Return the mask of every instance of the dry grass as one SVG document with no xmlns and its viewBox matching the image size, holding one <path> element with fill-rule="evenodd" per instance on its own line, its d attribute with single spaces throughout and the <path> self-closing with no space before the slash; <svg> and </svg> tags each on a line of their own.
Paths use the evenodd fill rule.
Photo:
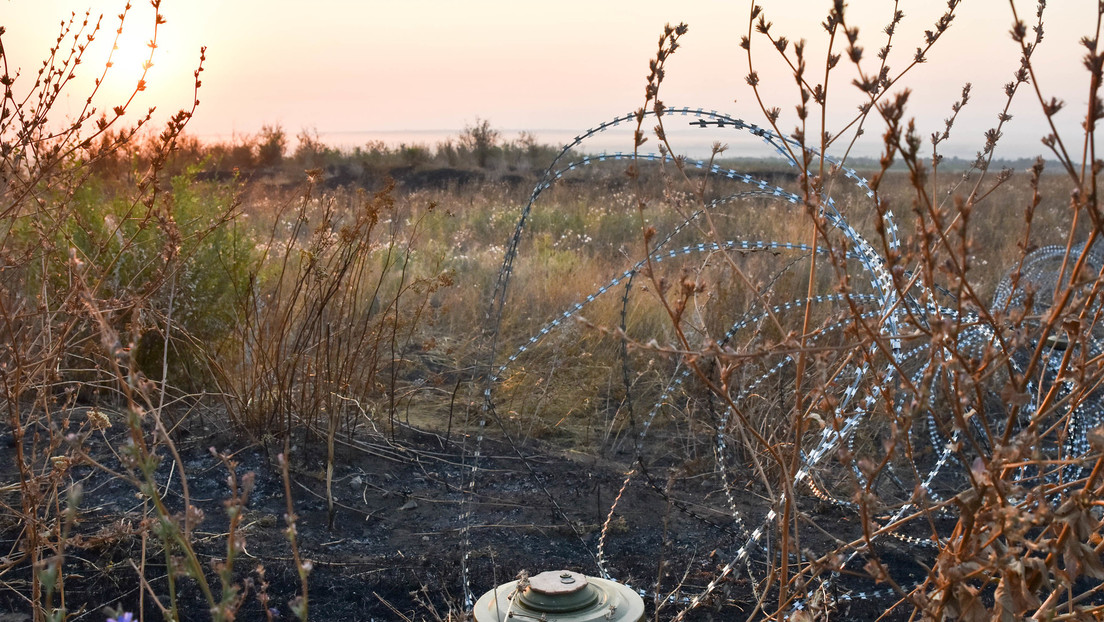
<svg viewBox="0 0 1104 622">
<path fill-rule="evenodd" d="M 885 130 L 885 157 L 864 171 L 872 197 L 820 153 L 848 150 L 816 124 L 821 99 L 804 57 L 753 9 L 748 26 L 749 83 L 757 87 L 753 44 L 788 58 L 801 99 L 796 131 L 765 103 L 763 113 L 805 175 L 772 177 L 796 198 L 786 203 L 731 179 L 703 174 L 683 160 L 605 162 L 566 174 L 524 207 L 554 151 L 531 143 L 503 144 L 487 123 L 473 126 L 456 145 L 390 150 L 378 145 L 344 154 L 313 141 L 286 157 L 279 127 L 241 145 L 202 146 L 182 135 L 194 109 L 180 112 L 158 137 L 143 138 L 144 120 L 123 128 L 123 108 L 101 119 L 86 109 L 60 131 L 44 122 L 96 22 L 63 25 L 62 47 L 32 87 L 22 77 L 3 101 L 0 166 L 0 398 L 15 454 L 0 469 L 0 523 L 20 525 L 9 555 L 0 556 L 0 581 L 38 621 L 72 618 L 65 587 L 81 492 L 72 473 L 77 465 L 106 471 L 140 495 L 140 521 L 103 538 L 142 543 L 134 561 L 144 614 L 181 619 L 181 590 L 195 590 L 215 620 L 232 620 L 255 583 L 233 567 L 245 544 L 239 522 L 253 483 L 227 455 L 216 457 L 231 479 L 225 556 L 211 567 L 194 549 L 201 518 L 189 501 L 187 470 L 173 443 L 202 405 L 221 404 L 236 434 L 269 447 L 285 475 L 288 543 L 302 587 L 291 612 L 307 619 L 310 565 L 298 552 L 289 476 L 300 451 L 324 456 L 324 496 L 334 519 L 333 479 L 341 442 L 397 438 L 405 424 L 464 441 L 465 460 L 478 460 L 478 437 L 496 435 L 519 447 L 539 444 L 625 462 L 675 504 L 717 503 L 746 535 L 736 557 L 716 566 L 688 601 L 655 599 L 655 619 L 687 619 L 747 564 L 752 616 L 798 620 L 832 615 L 841 572 L 889 587 L 900 613 L 927 619 L 1072 618 L 1100 614 L 1102 464 L 1099 426 L 1099 259 L 1077 245 L 1102 233 L 1094 163 L 1083 168 L 1053 139 L 1056 170 L 996 173 L 989 144 L 971 171 L 934 174 L 930 146 L 921 149 L 894 78 L 865 63 L 839 2 L 825 22 L 844 61 L 824 59 L 827 72 L 849 64 L 870 104 L 857 120 Z M 664 145 L 663 67 L 686 31 L 674 27 L 661 38 L 638 125 L 639 146 Z M 1040 309 L 1015 270 L 1035 248 L 1064 245 L 1067 274 Z M 906 584 L 879 551 L 883 541 L 900 537 L 929 541 L 926 575 Z M 99 462 L 88 448 L 112 420 L 129 431 L 112 464 Z M 833 527 L 806 506 L 814 498 L 852 517 L 853 532 L 823 537 Z M 992 309 L 993 294 L 1004 276 L 1029 297 L 1017 307 Z M 183 479 L 180 508 L 166 502 L 162 463 Z M 437 168 L 449 172 L 445 185 L 410 181 Z M 878 260 L 864 265 L 852 255 L 862 237 Z M 898 246 L 882 225 L 891 210 L 900 224 Z M 715 483 L 710 494 L 678 487 L 687 481 Z M 426 616 L 454 619 L 458 611 L 438 612 L 425 594 Z M 1088 45 L 1094 81 L 1099 90 L 1099 53 Z M 749 513 L 746 489 L 749 480 L 762 501 Z M 655 592 L 671 588 L 659 559 Z M 934 46 L 948 22 L 939 22 L 925 41 Z M 400 175 L 399 186 L 377 184 L 386 172 Z M 765 241 L 805 244 L 804 248 L 754 246 Z M 1032 70 L 1029 41 L 1024 38 L 1024 71 Z M 885 269 L 879 292 L 867 274 Z M 236 166 L 246 178 L 224 178 Z"/>
</svg>

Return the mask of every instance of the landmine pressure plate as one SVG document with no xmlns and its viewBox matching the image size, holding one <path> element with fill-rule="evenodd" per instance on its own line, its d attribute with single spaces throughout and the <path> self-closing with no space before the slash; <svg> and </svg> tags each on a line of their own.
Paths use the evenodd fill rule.
<svg viewBox="0 0 1104 622">
<path fill-rule="evenodd" d="M 587 576 L 569 571 L 549 571 L 535 575 L 526 581 L 512 581 L 486 592 L 476 603 L 474 611 L 475 622 L 525 622 L 532 620 L 551 622 L 642 622 L 644 612 L 644 603 L 640 596 L 629 587 L 610 580 Z"/>
</svg>

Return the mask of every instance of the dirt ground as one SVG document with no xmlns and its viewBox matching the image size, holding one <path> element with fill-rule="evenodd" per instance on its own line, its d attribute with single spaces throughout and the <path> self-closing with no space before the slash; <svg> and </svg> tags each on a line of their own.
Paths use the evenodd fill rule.
<svg viewBox="0 0 1104 622">
<path fill-rule="evenodd" d="M 325 444 L 319 440 L 295 439 L 291 475 L 300 552 L 310 562 L 309 617 L 319 620 L 437 620 L 464 606 L 461 558 L 468 551 L 472 592 L 476 597 L 497 584 L 513 580 L 520 571 L 571 570 L 597 576 L 596 554 L 602 526 L 630 468 L 638 471 L 616 507 L 603 551 L 611 577 L 646 592 L 647 618 L 653 620 L 657 590 L 673 601 L 662 607 L 659 619 L 668 619 L 681 608 L 679 600 L 698 594 L 734 557 L 747 538 L 726 509 L 719 476 L 657 461 L 643 469 L 630 453 L 601 459 L 533 444 L 518 450 L 501 441 L 484 440 L 471 495 L 461 491 L 470 483 L 475 440 L 450 438 L 411 428 L 399 428 L 393 440 L 381 434 L 340 440 L 332 490 L 337 506 L 331 528 L 325 492 Z M 195 532 L 196 549 L 206 563 L 226 557 L 227 469 L 209 450 L 232 455 L 239 477 L 251 471 L 257 479 L 242 521 L 245 545 L 234 566 L 239 579 L 254 579 L 237 619 L 265 620 L 256 568 L 263 565 L 269 604 L 284 619 L 294 619 L 287 602 L 300 592 L 285 528 L 286 498 L 275 448 L 235 440 L 216 413 L 192 414 L 176 432 L 183 469 L 166 458 L 157 474 L 173 511 L 182 508 L 180 472 L 186 473 L 191 500 L 206 516 Z M 69 482 L 80 482 L 84 492 L 74 545 L 65 552 L 65 597 L 75 619 L 102 620 L 105 605 L 138 610 L 140 586 L 142 500 L 133 485 L 86 463 L 70 467 Z M 741 620 L 748 615 L 755 596 L 742 563 L 688 620 Z M 827 595 L 834 619 L 876 619 L 897 598 L 867 599 L 864 594 L 879 587 L 869 581 L 843 577 Z M 810 499 L 802 505 L 816 525 L 803 545 L 814 551 L 829 546 L 831 538 L 857 533 L 853 516 Z M 0 621 L 29 621 L 29 570 L 24 563 L 0 580 Z M 126 426 L 118 419 L 103 437 L 94 436 L 88 443 L 89 454 L 109 468 L 120 468 L 115 451 L 125 444 Z M 890 541 L 879 555 L 895 566 L 903 580 L 920 575 L 915 553 L 907 545 Z M 147 543 L 146 576 L 154 593 L 167 595 L 163 555 L 152 536 Z M 210 620 L 197 587 L 186 580 L 180 584 L 185 620 Z M 767 510 L 750 482 L 737 502 L 753 521 L 761 521 Z M 22 525 L 0 516 L 0 552 L 11 556 Z M 18 482 L 8 458 L 0 466 L 0 483 Z M 0 428 L 0 453 L 11 455 L 11 430 Z M 764 551 L 755 549 L 750 567 L 761 577 Z M 144 600 L 148 620 L 162 619 L 148 596 Z M 1 500 L 18 508 L 18 493 L 8 489 Z"/>
</svg>

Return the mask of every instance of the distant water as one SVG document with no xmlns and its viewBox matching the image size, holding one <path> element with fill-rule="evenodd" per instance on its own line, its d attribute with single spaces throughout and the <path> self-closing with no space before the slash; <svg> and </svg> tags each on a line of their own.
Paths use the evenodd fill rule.
<svg viewBox="0 0 1104 622">
<path fill-rule="evenodd" d="M 689 117 L 673 116 L 666 121 L 667 135 L 677 153 L 690 157 L 706 159 L 710 156 L 714 142 L 719 141 L 729 147 L 720 157 L 735 158 L 771 158 L 777 155 L 774 151 L 748 132 L 731 128 L 702 128 L 691 126 Z M 362 130 L 358 131 L 318 132 L 319 138 L 327 145 L 344 150 L 350 150 L 379 141 L 393 149 L 404 145 L 426 147 L 432 149 L 449 140 L 456 142 L 462 130 L 456 129 L 406 130 Z M 634 124 L 626 123 L 587 138 L 580 148 L 582 152 L 594 154 L 632 151 Z M 533 135 L 539 144 L 560 147 L 572 142 L 589 128 L 573 129 L 498 129 L 502 142 L 517 141 L 523 132 Z M 998 151 L 998 157 L 1021 157 L 1040 151 L 1032 145 L 1005 140 Z M 862 141 L 849 152 L 852 158 L 878 158 L 883 148 L 878 139 Z M 977 147 L 968 141 L 946 145 L 940 150 L 945 156 L 972 159 Z M 658 152 L 657 140 L 653 133 L 654 121 L 644 124 L 647 140 L 641 152 Z M 233 141 L 232 135 L 199 135 L 201 140 L 218 141 Z M 294 149 L 296 140 L 293 132 L 289 132 L 289 148 Z"/>
<path fill-rule="evenodd" d="M 677 152 L 693 158 L 709 158 L 714 140 L 729 144 L 730 148 L 724 155 L 730 157 L 769 157 L 773 154 L 755 138 L 746 133 L 727 129 L 723 130 L 694 128 L 688 126 L 688 121 L 675 116 L 667 126 L 668 137 Z M 391 148 L 403 146 L 422 146 L 432 149 L 449 140 L 456 143 L 462 130 L 433 129 L 429 130 L 372 130 L 329 132 L 318 131 L 318 137 L 327 145 L 344 150 L 350 150 L 379 141 Z M 595 154 L 633 151 L 633 124 L 624 124 L 587 138 L 580 148 L 583 152 Z M 524 132 L 533 135 L 539 144 L 560 148 L 571 142 L 588 128 L 575 130 L 561 129 L 538 129 L 532 130 L 498 129 L 502 142 L 517 141 Z M 652 131 L 653 123 L 645 126 L 647 140 L 641 152 L 657 152 L 657 141 Z M 211 134 L 198 136 L 204 141 L 234 141 L 231 135 Z M 289 148 L 294 149 L 296 140 L 293 132 L 289 132 Z"/>
<path fill-rule="evenodd" d="M 457 130 L 427 130 L 417 131 L 406 130 L 402 131 L 375 131 L 320 133 L 320 137 L 328 144 L 344 148 L 351 148 L 364 145 L 370 141 L 379 140 L 392 147 L 407 145 L 423 145 L 433 148 L 447 140 L 456 141 L 461 132 Z M 753 146 L 759 141 L 743 133 L 731 132 L 718 132 L 715 128 L 708 131 L 688 127 L 678 128 L 681 120 L 668 126 L 668 135 L 675 149 L 691 157 L 709 157 L 713 142 L 717 140 L 733 143 L 738 142 L 749 147 Z M 587 138 L 580 149 L 585 152 L 596 153 L 632 152 L 634 125 L 624 124 Z M 538 143 L 560 148 L 574 140 L 588 128 L 581 128 L 577 130 L 559 129 L 515 130 L 500 130 L 501 139 L 508 142 L 518 140 L 523 131 L 535 137 Z M 657 142 L 650 125 L 645 128 L 648 139 L 641 150 L 648 151 L 658 150 Z"/>
</svg>

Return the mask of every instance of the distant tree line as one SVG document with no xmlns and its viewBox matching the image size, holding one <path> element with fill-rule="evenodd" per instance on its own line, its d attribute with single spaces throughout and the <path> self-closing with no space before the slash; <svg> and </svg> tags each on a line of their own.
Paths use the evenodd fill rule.
<svg viewBox="0 0 1104 622">
<path fill-rule="evenodd" d="M 236 136 L 228 141 L 205 142 L 189 136 L 181 137 L 171 165 L 177 169 L 221 175 L 275 176 L 285 172 L 301 176 L 303 170 L 320 169 L 331 172 L 386 174 L 390 172 L 407 173 L 413 170 L 441 168 L 464 169 L 481 172 L 527 172 L 548 167 L 560 148 L 539 143 L 534 134 L 523 132 L 513 139 L 507 139 L 485 119 L 477 119 L 476 123 L 468 124 L 457 136 L 432 145 L 415 143 L 391 145 L 377 139 L 351 148 L 341 148 L 326 144 L 314 128 L 303 128 L 292 143 L 286 130 L 279 124 L 265 124 L 257 134 Z M 140 140 L 128 151 L 104 152 L 92 162 L 99 172 L 109 176 L 124 177 L 141 168 L 153 152 L 154 142 Z M 104 136 L 104 145 L 111 144 L 112 136 Z"/>
</svg>

